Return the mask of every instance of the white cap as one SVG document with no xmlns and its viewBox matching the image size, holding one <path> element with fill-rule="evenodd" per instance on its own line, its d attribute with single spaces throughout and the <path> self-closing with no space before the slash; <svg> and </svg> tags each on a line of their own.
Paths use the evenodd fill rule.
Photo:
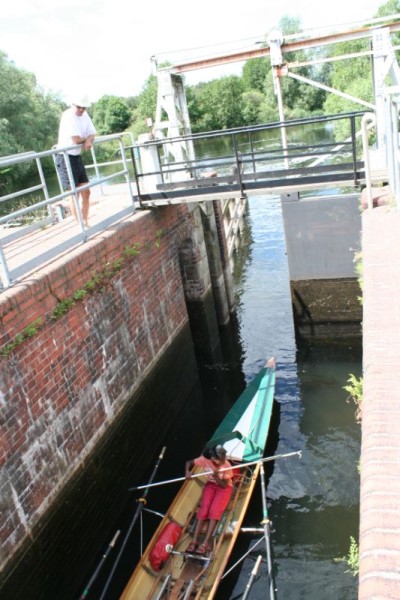
<svg viewBox="0 0 400 600">
<path fill-rule="evenodd" d="M 76 94 L 72 96 L 72 99 L 71 104 L 76 105 L 74 106 L 79 106 L 87 108 L 89 105 L 90 107 L 90 102 L 88 96 L 84 95 Z"/>
</svg>

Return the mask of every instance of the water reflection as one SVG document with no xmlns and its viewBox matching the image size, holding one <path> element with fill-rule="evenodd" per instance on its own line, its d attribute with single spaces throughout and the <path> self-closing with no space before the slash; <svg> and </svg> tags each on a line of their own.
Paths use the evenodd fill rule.
<svg viewBox="0 0 400 600">
<path fill-rule="evenodd" d="M 249 380 L 256 371 L 265 356 L 275 355 L 278 364 L 276 398 L 279 405 L 279 432 L 277 454 L 302 449 L 303 458 L 277 461 L 271 468 L 267 493 L 275 532 L 272 537 L 274 575 L 278 599 L 285 600 L 350 599 L 357 597 L 357 579 L 345 572 L 346 565 L 334 561 L 348 553 L 350 536 L 358 537 L 359 476 L 357 470 L 360 448 L 360 429 L 354 418 L 354 405 L 348 403 L 344 387 L 351 372 L 359 376 L 361 369 L 361 340 L 344 340 L 339 343 L 334 339 L 297 349 L 293 332 L 288 273 L 279 199 L 254 198 L 250 200 L 251 245 L 243 279 L 238 281 L 240 337 L 244 352 L 244 373 Z M 222 598 L 241 598 L 260 549 L 256 549 L 244 563 L 235 580 L 221 587 Z M 265 564 L 252 590 L 254 600 L 265 599 L 268 587 Z M 249 524 L 258 525 L 262 513 L 260 499 L 255 497 L 248 515 Z M 260 537 L 256 536 L 242 541 L 236 553 L 236 557 L 250 548 Z"/>
</svg>

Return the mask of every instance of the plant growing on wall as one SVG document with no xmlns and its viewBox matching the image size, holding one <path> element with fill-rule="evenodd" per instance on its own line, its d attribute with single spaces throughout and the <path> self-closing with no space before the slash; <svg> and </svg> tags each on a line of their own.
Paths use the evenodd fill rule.
<svg viewBox="0 0 400 600">
<path fill-rule="evenodd" d="M 357 543 L 354 537 L 350 535 L 350 545 L 348 555 L 343 557 L 337 558 L 336 557 L 335 562 L 345 562 L 349 568 L 344 573 L 352 573 L 353 576 L 357 576 L 359 572 L 359 548 Z"/>
<path fill-rule="evenodd" d="M 347 391 L 349 395 L 347 399 L 348 401 L 350 400 L 354 402 L 356 406 L 356 410 L 355 417 L 357 422 L 360 422 L 362 417 L 361 410 L 362 399 L 363 393 L 363 379 L 361 376 L 358 380 L 354 374 L 350 374 L 347 381 L 347 385 L 342 388 Z"/>
<path fill-rule="evenodd" d="M 115 259 L 112 264 L 108 262 L 104 264 L 102 270 L 99 272 L 92 273 L 92 277 L 79 289 L 75 290 L 71 296 L 58 301 L 56 306 L 49 317 L 50 320 L 56 320 L 64 316 L 76 303 L 81 301 L 90 294 L 96 292 L 102 292 L 111 279 L 123 266 L 127 262 L 139 256 L 144 248 L 150 248 L 152 243 L 149 240 L 141 242 L 136 242 L 131 246 L 125 246 L 121 255 Z M 9 356 L 14 349 L 22 344 L 27 339 L 37 333 L 39 329 L 44 323 L 43 319 L 41 318 L 36 320 L 15 336 L 13 340 L 0 349 L 0 356 L 5 357 Z M 154 244 L 157 249 L 161 247 L 161 240 L 164 234 L 163 228 L 156 231 Z"/>
</svg>

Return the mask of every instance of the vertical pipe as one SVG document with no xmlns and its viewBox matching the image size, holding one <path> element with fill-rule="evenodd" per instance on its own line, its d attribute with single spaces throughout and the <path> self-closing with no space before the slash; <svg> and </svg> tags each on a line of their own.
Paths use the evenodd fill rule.
<svg viewBox="0 0 400 600">
<path fill-rule="evenodd" d="M 139 200 L 139 205 L 141 209 L 142 207 L 142 202 L 140 185 L 139 180 L 140 174 L 139 176 L 138 168 L 136 162 L 134 148 L 133 144 L 130 148 L 131 156 L 132 163 L 134 176 L 137 190 L 137 196 Z"/>
<path fill-rule="evenodd" d="M 50 199 L 45 178 L 44 175 L 42 166 L 41 161 L 39 157 L 36 158 L 36 163 L 41 183 L 44 194 L 46 201 L 49 201 Z M 54 212 L 53 208 L 51 204 L 48 204 L 47 207 L 48 213 L 51 218 L 53 223 L 54 223 Z"/>
<path fill-rule="evenodd" d="M 2 275 L 1 279 L 2 277 L 4 287 L 9 287 L 11 282 L 10 273 L 8 269 L 6 259 L 2 248 L 0 244 L 0 264 Z"/>
<path fill-rule="evenodd" d="M 121 138 L 119 138 L 119 142 L 122 162 L 123 162 L 125 178 L 127 183 L 129 196 L 132 203 L 133 209 L 133 211 L 135 211 L 135 207 L 134 198 L 132 191 L 131 182 L 130 180 L 128 164 L 126 158 L 125 152 L 125 148 Z"/>
<path fill-rule="evenodd" d="M 236 137 L 234 134 L 233 139 L 233 141 L 235 154 L 236 164 L 238 176 L 238 181 L 240 188 L 241 197 L 243 198 L 244 196 L 243 184 L 242 180 L 241 167 L 242 163 L 239 157 L 237 146 Z"/>
<path fill-rule="evenodd" d="M 285 163 L 285 167 L 288 171 L 289 167 L 289 163 L 287 155 L 287 140 L 286 129 L 284 125 L 285 119 L 283 105 L 283 100 L 281 88 L 280 83 L 280 79 L 277 67 L 274 67 L 274 75 L 273 73 L 274 81 L 274 86 L 277 97 L 279 114 L 279 118 L 281 123 L 281 134 L 282 146 L 284 151 Z"/>
<path fill-rule="evenodd" d="M 366 122 L 375 123 L 375 115 L 372 113 L 365 113 L 362 118 L 361 125 L 362 143 L 365 168 L 365 172 L 367 195 L 367 205 L 369 209 L 373 208 L 371 176 L 370 163 L 369 156 L 368 133 L 368 126 Z"/>
<path fill-rule="evenodd" d="M 357 186 L 358 180 L 357 176 L 356 159 L 356 136 L 355 117 L 353 114 L 350 118 L 351 131 L 352 151 L 353 174 L 353 180 L 354 186 Z"/>
<path fill-rule="evenodd" d="M 269 586 L 270 596 L 270 600 L 275 600 L 275 594 L 274 583 L 272 573 L 271 549 L 270 546 L 270 521 L 268 515 L 266 497 L 265 472 L 263 463 L 261 463 L 260 470 L 261 479 L 262 497 L 263 515 L 263 519 L 262 524 L 264 528 L 264 535 L 266 548 L 267 560 L 268 572 Z"/>
</svg>

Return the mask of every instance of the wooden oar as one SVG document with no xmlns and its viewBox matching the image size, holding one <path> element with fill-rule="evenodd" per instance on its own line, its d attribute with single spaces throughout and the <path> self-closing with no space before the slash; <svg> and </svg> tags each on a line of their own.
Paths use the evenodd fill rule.
<svg viewBox="0 0 400 600">
<path fill-rule="evenodd" d="M 141 489 L 146 489 L 142 497 L 138 500 L 139 504 L 136 510 L 133 518 L 131 522 L 130 526 L 124 539 L 109 576 L 104 587 L 101 595 L 99 600 L 103 600 L 105 597 L 114 574 L 125 547 L 134 525 L 136 522 L 141 512 L 142 508 L 145 503 L 149 488 L 154 478 L 162 460 L 166 449 L 166 447 L 163 447 L 154 468 L 148 483 L 146 486 L 142 486 Z"/>
<path fill-rule="evenodd" d="M 272 456 L 260 459 L 250 462 L 245 462 L 237 465 L 233 465 L 230 467 L 223 468 L 218 470 L 218 472 L 222 472 L 230 470 L 239 469 L 249 466 L 272 461 L 283 458 L 287 458 L 292 457 L 297 455 L 300 459 L 302 455 L 302 451 L 297 451 L 290 453 Z M 185 476 L 159 482 L 132 487 L 127 490 L 130 491 L 135 491 L 152 487 L 160 486 L 183 481 L 187 479 Z M 195 473 L 191 475 L 190 479 L 201 477 L 207 475 L 212 475 L 215 471 L 206 471 L 199 473 Z"/>
</svg>

